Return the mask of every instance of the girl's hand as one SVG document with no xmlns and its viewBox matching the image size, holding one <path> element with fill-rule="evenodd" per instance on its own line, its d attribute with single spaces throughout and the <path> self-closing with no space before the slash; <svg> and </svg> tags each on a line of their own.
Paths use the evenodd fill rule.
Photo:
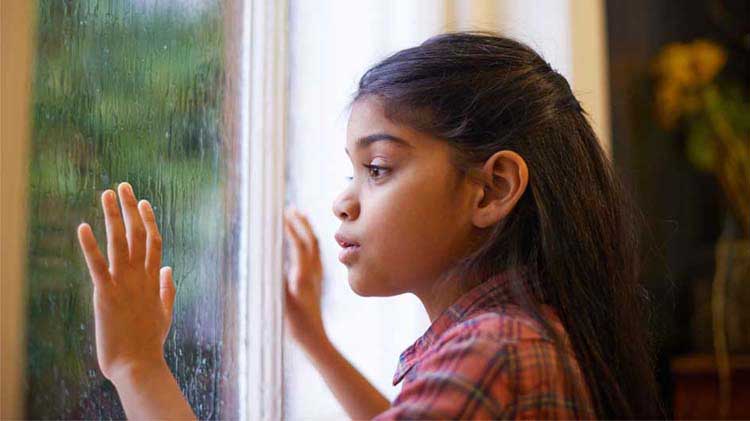
<svg viewBox="0 0 750 421">
<path fill-rule="evenodd" d="M 129 183 L 121 183 L 117 188 L 123 212 L 124 224 L 114 191 L 106 190 L 101 197 L 106 224 L 108 264 L 102 255 L 90 226 L 83 222 L 78 228 L 78 236 L 93 283 L 93 296 L 96 344 L 98 362 L 103 375 L 117 384 L 119 378 L 132 375 L 134 371 L 146 372 L 156 368 L 166 367 L 163 355 L 163 346 L 170 327 L 175 293 L 171 267 L 161 268 L 162 245 L 153 210 L 146 200 L 138 202 Z"/>
<path fill-rule="evenodd" d="M 327 339 L 323 324 L 321 309 L 322 271 L 318 241 L 306 217 L 294 209 L 286 209 L 284 216 L 284 228 L 290 242 L 290 264 L 288 272 L 284 280 L 285 302 L 285 309 L 284 316 L 286 325 L 294 339 L 306 350 L 314 349 L 324 343 Z"/>
</svg>

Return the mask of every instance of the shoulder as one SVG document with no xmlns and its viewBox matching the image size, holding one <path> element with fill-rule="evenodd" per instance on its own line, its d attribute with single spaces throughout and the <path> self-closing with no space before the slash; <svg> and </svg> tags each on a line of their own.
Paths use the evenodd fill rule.
<svg viewBox="0 0 750 421">
<path fill-rule="evenodd" d="M 471 339 L 477 339 L 491 342 L 498 345 L 516 344 L 520 342 L 541 340 L 552 342 L 551 338 L 544 329 L 541 323 L 525 312 L 514 306 L 506 306 L 488 311 L 484 311 L 471 315 L 444 332 L 436 342 L 436 349 L 442 345 L 458 342 L 465 342 Z"/>
<path fill-rule="evenodd" d="M 377 419 L 414 418 L 574 418 L 594 416 L 572 410 L 576 405 L 570 390 L 564 386 L 563 377 L 569 377 L 559 362 L 567 358 L 575 362 L 571 355 L 560 355 L 553 340 L 548 336 L 540 323 L 522 312 L 512 308 L 473 315 L 445 331 L 413 367 L 391 409 L 380 415 Z"/>
</svg>

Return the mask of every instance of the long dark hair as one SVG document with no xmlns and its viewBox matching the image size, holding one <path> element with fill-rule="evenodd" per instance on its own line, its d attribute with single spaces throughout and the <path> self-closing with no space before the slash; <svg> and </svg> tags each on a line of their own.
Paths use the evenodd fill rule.
<svg viewBox="0 0 750 421">
<path fill-rule="evenodd" d="M 541 303 L 554 307 L 566 329 L 599 418 L 654 418 L 662 415 L 658 400 L 644 315 L 648 311 L 647 296 L 639 281 L 639 260 L 638 227 L 642 218 L 615 173 L 568 82 L 531 48 L 517 41 L 488 32 L 459 32 L 436 35 L 418 46 L 399 51 L 370 68 L 362 77 L 352 102 L 374 96 L 383 102 L 386 118 L 444 140 L 453 146 L 455 167 L 462 176 L 472 176 L 482 163 L 499 150 L 513 150 L 525 159 L 529 172 L 528 187 L 512 212 L 493 229 L 492 235 L 455 269 L 472 279 L 521 266 L 527 270 L 523 280 L 517 277 L 513 288 L 524 308 L 541 320 Z"/>
</svg>

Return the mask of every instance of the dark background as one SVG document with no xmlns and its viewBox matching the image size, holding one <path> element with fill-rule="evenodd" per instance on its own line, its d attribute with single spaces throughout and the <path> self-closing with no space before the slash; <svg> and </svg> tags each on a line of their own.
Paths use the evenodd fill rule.
<svg viewBox="0 0 750 421">
<path fill-rule="evenodd" d="M 649 74 L 649 64 L 663 46 L 672 42 L 688 42 L 700 37 L 717 41 L 730 51 L 726 72 L 741 80 L 748 80 L 748 37 L 742 38 L 740 34 L 747 34 L 750 23 L 750 1 L 718 1 L 629 0 L 606 2 L 609 60 L 613 153 L 615 165 L 632 191 L 643 214 L 645 224 L 642 235 L 643 278 L 651 294 L 654 312 L 652 323 L 657 354 L 657 379 L 661 387 L 667 415 L 672 417 L 672 382 L 668 364 L 672 357 L 693 352 L 711 352 L 709 333 L 697 318 L 702 303 L 707 303 L 711 298 L 702 293 L 710 282 L 714 269 L 714 246 L 722 228 L 722 197 L 717 183 L 711 174 L 702 173 L 692 167 L 683 154 L 684 140 L 679 134 L 666 134 L 656 128 L 651 117 Z"/>
</svg>

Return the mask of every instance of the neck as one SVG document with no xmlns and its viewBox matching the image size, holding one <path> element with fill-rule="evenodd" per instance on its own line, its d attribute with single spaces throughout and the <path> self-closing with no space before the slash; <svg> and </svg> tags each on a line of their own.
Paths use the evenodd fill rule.
<svg viewBox="0 0 750 421">
<path fill-rule="evenodd" d="M 459 277 L 443 278 L 438 280 L 427 286 L 422 290 L 413 292 L 419 299 L 424 307 L 432 324 L 440 316 L 442 312 L 454 303 L 463 295 L 479 284 L 482 281 L 475 281 L 469 282 L 468 279 L 463 279 Z"/>
</svg>

